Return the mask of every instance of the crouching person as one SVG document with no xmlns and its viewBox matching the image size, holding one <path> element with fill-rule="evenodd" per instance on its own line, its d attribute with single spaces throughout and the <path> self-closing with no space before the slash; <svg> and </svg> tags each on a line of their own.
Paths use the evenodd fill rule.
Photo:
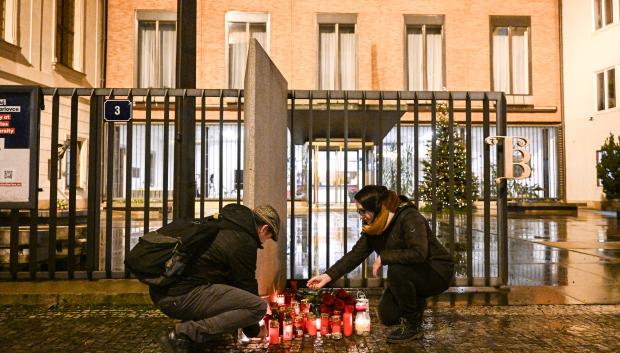
<svg viewBox="0 0 620 353">
<path fill-rule="evenodd" d="M 257 249 L 262 249 L 262 243 L 269 239 L 277 240 L 280 223 L 280 217 L 273 207 L 267 205 L 257 207 L 253 210 L 241 205 L 231 204 L 223 208 L 220 229 L 214 241 L 185 271 L 182 277 L 173 284 L 165 288 L 150 286 L 149 290 L 153 302 L 163 313 L 172 318 L 180 320 L 171 331 L 163 333 L 158 338 L 160 345 L 167 353 L 190 352 L 195 344 L 203 344 L 219 338 L 223 335 L 242 328 L 247 337 L 265 337 L 268 329 L 259 325 L 267 310 L 266 302 L 258 296 L 258 286 L 255 274 L 256 269 Z"/>
</svg>

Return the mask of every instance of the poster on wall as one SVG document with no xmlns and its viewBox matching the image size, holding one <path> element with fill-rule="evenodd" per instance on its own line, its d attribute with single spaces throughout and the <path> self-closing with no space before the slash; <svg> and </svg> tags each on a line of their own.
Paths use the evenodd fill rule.
<svg viewBox="0 0 620 353">
<path fill-rule="evenodd" d="M 18 209 L 33 208 L 37 199 L 35 194 L 38 189 L 38 138 L 39 116 L 39 88 L 22 86 L 0 86 L 0 208 Z"/>
</svg>

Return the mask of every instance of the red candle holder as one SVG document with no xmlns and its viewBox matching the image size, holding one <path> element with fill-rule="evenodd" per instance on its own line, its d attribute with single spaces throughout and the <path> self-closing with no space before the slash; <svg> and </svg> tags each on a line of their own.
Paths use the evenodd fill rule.
<svg viewBox="0 0 620 353">
<path fill-rule="evenodd" d="M 307 316 L 306 321 L 306 325 L 307 333 L 311 336 L 316 336 L 317 334 L 317 321 L 321 322 L 315 318 L 317 317 L 312 313 L 308 313 Z"/>
<path fill-rule="evenodd" d="M 327 335 L 329 332 L 329 314 L 325 313 L 322 313 L 320 322 L 321 322 L 320 332 L 322 336 Z"/>
<path fill-rule="evenodd" d="M 279 322 L 276 320 L 270 320 L 269 325 L 269 344 L 279 344 L 280 342 L 279 329 Z"/>
<path fill-rule="evenodd" d="M 331 318 L 331 324 L 332 338 L 335 339 L 341 339 L 342 337 L 342 328 L 341 319 L 340 315 L 333 315 Z"/>
<path fill-rule="evenodd" d="M 351 312 L 345 312 L 343 316 L 343 332 L 345 337 L 348 337 L 352 335 L 353 331 L 353 313 Z"/>
</svg>

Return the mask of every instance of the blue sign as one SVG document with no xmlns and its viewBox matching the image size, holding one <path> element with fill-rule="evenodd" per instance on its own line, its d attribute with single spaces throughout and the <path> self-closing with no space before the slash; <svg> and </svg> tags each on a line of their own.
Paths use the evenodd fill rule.
<svg viewBox="0 0 620 353">
<path fill-rule="evenodd" d="M 122 100 L 106 100 L 104 103 L 104 119 L 109 122 L 129 122 L 132 118 L 132 104 L 130 100 L 124 99 Z"/>
</svg>

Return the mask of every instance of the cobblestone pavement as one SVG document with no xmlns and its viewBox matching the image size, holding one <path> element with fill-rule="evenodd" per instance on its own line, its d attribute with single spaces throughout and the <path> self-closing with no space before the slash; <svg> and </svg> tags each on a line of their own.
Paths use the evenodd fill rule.
<svg viewBox="0 0 620 353">
<path fill-rule="evenodd" d="M 372 334 L 368 337 L 354 336 L 340 340 L 325 338 L 304 338 L 287 346 L 279 345 L 266 346 L 254 343 L 244 346 L 233 341 L 232 337 L 202 349 L 203 352 L 341 352 L 357 353 L 370 352 L 537 352 L 620 352 L 620 305 L 564 305 L 560 306 L 471 306 L 435 307 L 427 310 L 424 326 L 424 339 L 400 345 L 385 344 L 385 338 L 391 329 L 377 323 L 377 316 L 372 312 Z M 172 326 L 173 321 L 149 306 L 55 307 L 51 308 L 37 307 L 1 306 L 0 311 L 0 348 L 5 352 L 17 353 L 26 352 L 161 352 L 155 340 L 156 334 Z"/>
</svg>

